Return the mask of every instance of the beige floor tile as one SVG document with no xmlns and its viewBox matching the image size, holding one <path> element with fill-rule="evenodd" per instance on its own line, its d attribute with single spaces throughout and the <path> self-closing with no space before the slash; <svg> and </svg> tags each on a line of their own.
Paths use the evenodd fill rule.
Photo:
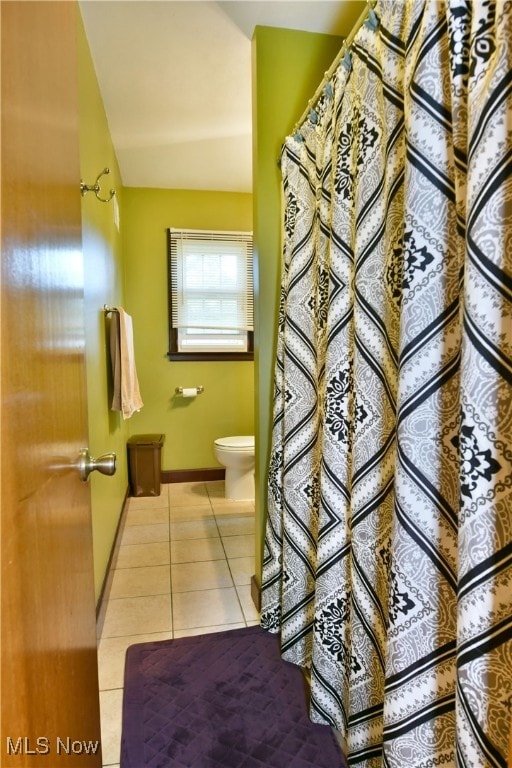
<svg viewBox="0 0 512 768">
<path fill-rule="evenodd" d="M 244 618 L 235 588 L 215 589 L 199 592 L 176 593 L 173 599 L 173 625 L 176 630 L 198 627 L 243 622 Z"/>
<path fill-rule="evenodd" d="M 208 494 L 210 498 L 224 498 L 225 494 L 225 484 L 223 479 L 218 481 L 210 481 L 206 482 L 206 486 Z"/>
<path fill-rule="evenodd" d="M 120 546 L 115 565 L 116 569 L 147 566 L 164 565 L 170 562 L 169 542 L 155 542 L 153 543 L 128 545 L 124 546 Z"/>
<path fill-rule="evenodd" d="M 213 517 L 213 511 L 209 502 L 206 504 L 170 507 L 170 521 L 173 523 L 183 521 L 191 521 L 204 519 Z"/>
<path fill-rule="evenodd" d="M 244 628 L 246 624 L 242 622 L 229 624 L 219 626 L 199 627 L 177 630 L 174 631 L 174 638 L 176 639 L 182 637 L 203 635 L 204 634 L 208 634 L 240 628 Z"/>
<path fill-rule="evenodd" d="M 220 537 L 215 538 L 171 541 L 171 559 L 173 564 L 177 563 L 194 562 L 225 559 L 225 554 L 222 545 Z"/>
<path fill-rule="evenodd" d="M 253 501 L 236 501 L 212 497 L 210 501 L 215 515 L 229 515 L 240 516 L 248 514 L 255 514 L 255 506 Z"/>
<path fill-rule="evenodd" d="M 165 486 L 161 486 L 161 492 L 159 496 L 141 497 L 129 497 L 128 502 L 128 510 L 141 509 L 149 509 L 164 508 L 168 507 L 169 501 L 169 497 L 165 490 Z"/>
<path fill-rule="evenodd" d="M 170 525 L 170 536 L 172 541 L 188 539 L 201 539 L 217 537 L 219 534 L 215 518 L 212 516 L 189 521 L 184 521 L 172 522 Z"/>
<path fill-rule="evenodd" d="M 255 551 L 255 535 L 245 534 L 247 535 L 227 536 L 222 539 L 222 542 L 228 559 L 240 557 L 245 557 L 253 555 Z"/>
<path fill-rule="evenodd" d="M 162 633 L 150 633 L 108 638 L 102 638 L 99 644 L 98 653 L 99 686 L 101 690 L 109 690 L 123 687 L 124 681 L 125 657 L 127 648 L 133 644 L 158 641 L 172 638 L 172 631 Z"/>
<path fill-rule="evenodd" d="M 140 544 L 169 541 L 169 522 L 164 523 L 125 526 L 121 540 L 121 546 L 125 546 L 135 544 Z"/>
<path fill-rule="evenodd" d="M 112 690 L 100 692 L 101 729 L 102 755 L 103 766 L 119 764 L 120 760 L 121 733 L 122 723 L 122 703 L 123 693 L 122 689 Z"/>
<path fill-rule="evenodd" d="M 107 607 L 103 629 L 102 638 L 136 634 L 142 627 L 147 633 L 162 632 L 167 632 L 172 629 L 171 616 L 171 595 L 156 595 L 141 597 L 122 598 L 110 600 Z"/>
<path fill-rule="evenodd" d="M 196 482 L 186 482 L 170 483 L 164 484 L 168 491 L 169 496 L 178 495 L 207 495 L 206 487 L 206 483 L 202 481 L 198 481 Z"/>
<path fill-rule="evenodd" d="M 128 509 L 125 518 L 125 527 L 135 525 L 159 524 L 168 523 L 169 519 L 169 510 L 167 505 L 166 507 L 156 508 L 140 508 Z"/>
<path fill-rule="evenodd" d="M 242 585 L 236 587 L 236 588 L 243 612 L 246 621 L 259 621 L 259 613 L 252 599 L 250 585 Z"/>
<path fill-rule="evenodd" d="M 247 516 L 221 515 L 215 515 L 215 517 L 221 537 L 250 534 L 254 534 L 255 528 L 255 521 L 254 512 Z"/>
<path fill-rule="evenodd" d="M 251 556 L 235 558 L 231 558 L 227 561 L 232 575 L 233 581 L 235 585 L 250 585 L 251 579 L 255 572 L 255 556 Z"/>
<path fill-rule="evenodd" d="M 113 572 L 113 577 L 109 599 L 114 599 L 126 597 L 166 594 L 170 592 L 170 588 L 169 565 L 154 566 L 133 568 L 117 569 Z"/>
<path fill-rule="evenodd" d="M 171 565 L 171 576 L 172 590 L 173 594 L 181 592 L 189 592 L 193 591 L 232 587 L 233 583 L 230 570 L 225 560 L 211 560 L 213 561 L 194 562 L 175 564 Z"/>
<path fill-rule="evenodd" d="M 198 505 L 206 503 L 209 499 L 205 483 L 184 483 L 168 484 L 168 490 L 169 506 L 175 506 Z"/>
</svg>

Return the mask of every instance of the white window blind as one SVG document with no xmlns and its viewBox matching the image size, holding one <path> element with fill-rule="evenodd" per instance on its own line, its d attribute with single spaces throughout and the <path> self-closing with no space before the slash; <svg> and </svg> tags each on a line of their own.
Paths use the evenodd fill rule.
<svg viewBox="0 0 512 768">
<path fill-rule="evenodd" d="M 171 281 L 171 315 L 172 327 L 178 329 L 197 329 L 203 331 L 253 331 L 253 278 L 252 233 L 173 229 L 169 230 Z"/>
</svg>

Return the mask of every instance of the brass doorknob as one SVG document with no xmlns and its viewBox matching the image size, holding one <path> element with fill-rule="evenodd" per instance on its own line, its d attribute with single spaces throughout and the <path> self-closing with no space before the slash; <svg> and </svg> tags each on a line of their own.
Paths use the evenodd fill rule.
<svg viewBox="0 0 512 768">
<path fill-rule="evenodd" d="M 86 448 L 80 450 L 79 456 L 78 467 L 81 479 L 86 482 L 91 472 L 96 471 L 109 476 L 114 475 L 116 470 L 116 454 L 112 452 L 105 453 L 97 458 L 92 457 L 88 449 Z"/>
</svg>

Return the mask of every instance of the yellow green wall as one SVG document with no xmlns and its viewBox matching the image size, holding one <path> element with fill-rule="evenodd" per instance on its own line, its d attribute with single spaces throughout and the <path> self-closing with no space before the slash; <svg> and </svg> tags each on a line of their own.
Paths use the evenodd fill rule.
<svg viewBox="0 0 512 768">
<path fill-rule="evenodd" d="M 213 454 L 214 438 L 236 434 L 254 434 L 254 365 L 253 361 L 185 362 L 168 360 L 166 354 L 168 350 L 167 250 L 166 229 L 172 227 L 230 230 L 252 230 L 252 195 L 237 193 L 137 188 L 125 188 L 123 192 L 123 253 L 125 268 L 125 308 L 133 320 L 137 373 L 144 407 L 129 420 L 130 434 L 163 433 L 165 437 L 162 458 L 162 470 L 220 467 Z M 185 399 L 174 394 L 177 387 L 193 387 L 204 386 L 204 393 L 193 399 Z"/>
<path fill-rule="evenodd" d="M 126 441 L 128 429 L 119 414 L 110 411 L 110 403 L 108 347 L 105 338 L 106 321 L 102 305 L 123 305 L 123 277 L 121 237 L 115 226 L 113 216 L 113 203 L 101 203 L 90 191 L 82 200 L 82 225 L 85 291 L 84 296 L 89 443 L 90 452 L 94 457 L 113 449 L 118 457 L 116 474 L 111 478 L 93 472 L 90 477 L 96 598 L 98 599 L 106 571 L 127 487 Z M 115 187 L 121 212 L 123 206 L 121 180 L 99 89 L 82 21 L 79 16 L 78 36 L 79 54 L 80 156 L 81 175 L 86 184 L 93 184 L 97 176 L 104 167 L 109 167 L 111 173 L 101 180 L 102 194 Z"/>
<path fill-rule="evenodd" d="M 266 494 L 268 461 L 270 452 L 274 361 L 281 271 L 281 177 L 277 162 L 285 135 L 290 133 L 340 49 L 343 41 L 339 37 L 266 27 L 256 27 L 252 46 L 253 112 L 254 238 L 257 267 L 255 283 L 256 324 L 255 328 L 256 476 L 256 514 L 257 520 L 256 571 L 257 577 L 261 572 L 261 551 L 264 535 L 267 499 Z M 356 18 L 360 11 L 359 3 L 354 3 Z M 352 22 L 347 18 L 347 32 L 351 27 Z"/>
</svg>

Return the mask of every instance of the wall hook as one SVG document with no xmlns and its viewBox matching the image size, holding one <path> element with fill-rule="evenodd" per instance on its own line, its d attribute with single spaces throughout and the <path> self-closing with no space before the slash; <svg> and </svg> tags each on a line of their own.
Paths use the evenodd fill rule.
<svg viewBox="0 0 512 768">
<path fill-rule="evenodd" d="M 100 196 L 100 188 L 99 181 L 102 176 L 110 173 L 109 167 L 106 167 L 97 177 L 94 185 L 87 185 L 81 179 L 80 186 L 81 195 L 84 196 L 90 191 L 94 192 L 96 197 L 99 201 L 107 203 L 110 202 L 116 193 L 114 189 L 110 190 L 108 198 L 104 198 Z"/>
</svg>

